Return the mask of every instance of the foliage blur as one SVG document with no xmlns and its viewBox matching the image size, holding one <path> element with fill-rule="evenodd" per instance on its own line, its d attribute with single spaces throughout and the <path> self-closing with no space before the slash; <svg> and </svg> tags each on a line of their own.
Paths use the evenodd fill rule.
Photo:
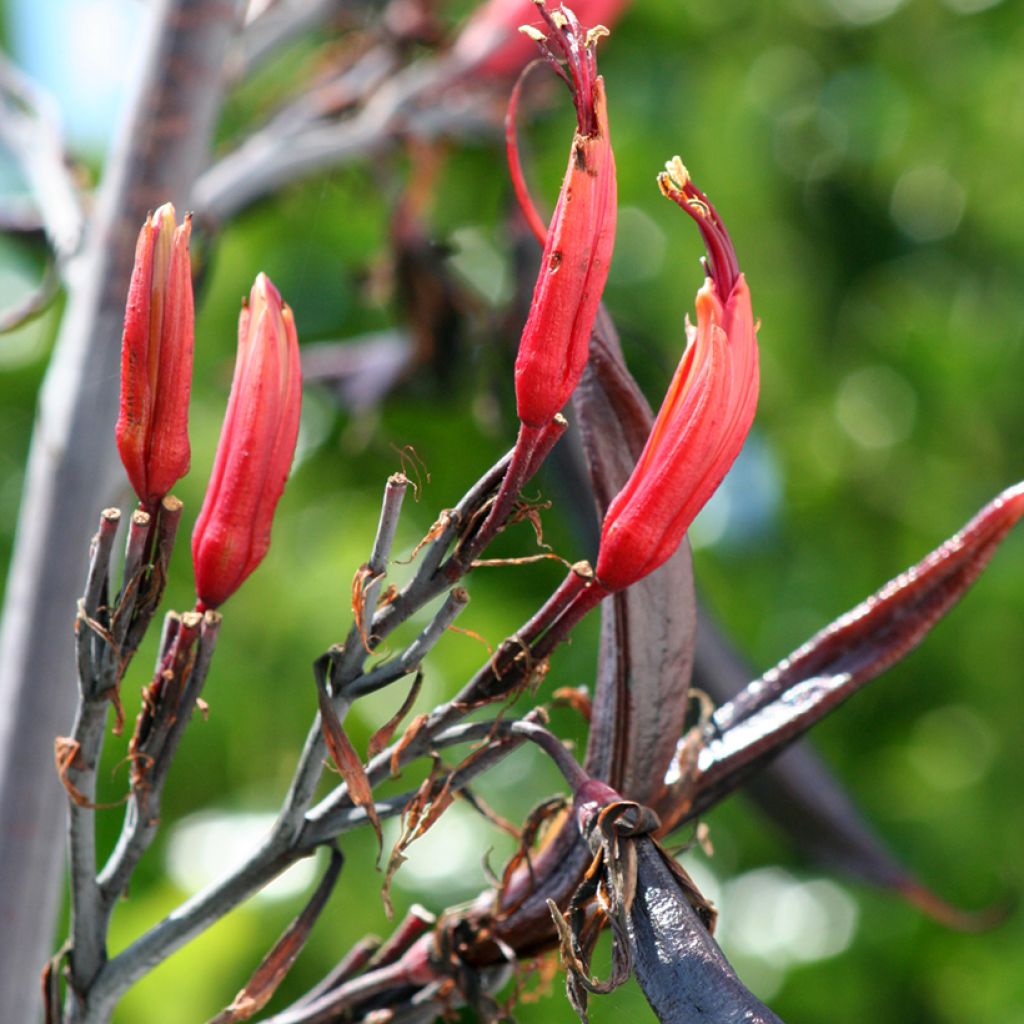
<svg viewBox="0 0 1024 1024">
<path fill-rule="evenodd" d="M 984 502 L 1023 473 L 1024 217 L 1019 178 L 1024 161 L 1024 20 L 1013 0 L 720 0 L 716 3 L 636 0 L 601 51 L 619 170 L 621 227 L 606 299 L 622 333 L 628 360 L 655 405 L 682 348 L 682 319 L 701 280 L 697 232 L 656 190 L 654 174 L 677 151 L 729 225 L 761 319 L 762 401 L 745 460 L 693 532 L 702 593 L 758 669 L 766 668 L 958 528 Z M 207 693 L 210 718 L 192 723 L 166 794 L 164 827 L 114 925 L 114 943 L 125 943 L 187 896 L 201 869 L 220 872 L 229 857 L 225 837 L 248 838 L 254 815 L 275 810 L 316 704 L 309 663 L 348 629 L 350 576 L 367 557 L 386 475 L 414 461 L 422 474 L 419 502 L 408 501 L 397 548 L 406 557 L 434 519 L 513 439 L 511 368 L 515 336 L 496 327 L 513 286 L 512 199 L 497 139 L 449 146 L 428 220 L 451 266 L 473 296 L 479 315 L 457 351 L 427 361 L 375 411 L 351 416 L 325 391 L 308 391 L 297 463 L 281 506 L 268 560 L 230 603 Z M 1008 901 L 1024 890 L 1020 666 L 1024 661 L 1024 536 L 1010 538 L 970 596 L 917 652 L 816 730 L 813 740 L 896 851 L 941 894 L 968 908 Z M 715 856 L 685 855 L 722 904 L 721 940 L 743 978 L 788 1021 L 1002 1024 L 1024 1013 L 1024 915 L 982 935 L 954 934 L 881 893 L 828 884 L 739 798 L 709 817 Z M 302 343 L 349 339 L 400 325 L 388 266 L 387 223 L 411 164 L 399 154 L 298 184 L 244 213 L 202 252 L 193 407 L 193 471 L 178 489 L 189 524 L 200 504 L 230 379 L 238 304 L 257 270 L 266 270 L 294 309 Z M 206 1019 L 230 999 L 302 900 L 298 893 L 255 900 L 168 962 L 128 995 L 116 1020 L 159 1024 Z M 478 570 L 461 634 L 451 634 L 430 659 L 420 711 L 453 689 L 517 625 L 561 578 L 558 564 Z M 60 308 L 0 342 L 0 573 L 9 557 L 36 395 Z M 417 900 L 436 912 L 485 888 L 481 858 L 500 866 L 509 842 L 459 805 L 397 877 L 397 911 Z M 274 1006 L 309 986 L 365 932 L 387 933 L 370 835 L 345 837 L 346 868 L 327 912 Z M 523 132 L 528 173 L 550 208 L 564 164 L 571 105 L 554 91 L 527 105 L 537 114 Z M 539 755 L 521 750 L 479 787 L 489 804 L 514 820 L 561 784 Z M 289 90 L 314 41 L 295 44 L 230 99 L 222 122 L 225 141 Z M 545 541 L 570 561 L 588 555 L 556 474 L 538 486 L 554 507 L 544 514 Z M 555 658 L 542 693 L 591 681 L 597 620 Z M 41 252 L 0 237 L 0 297 L 6 306 L 41 271 Z M 347 721 L 359 746 L 401 701 L 398 688 L 359 702 Z M 634 985 L 592 1003 L 593 1020 L 647 1019 L 642 996 Z M 573 1020 L 556 975 L 553 995 L 516 1011 L 522 1021 Z M 193 601 L 187 545 L 178 546 L 168 606 L 185 609 Z M 109 743 L 104 798 L 116 799 L 125 785 L 124 749 Z M 200 818 L 187 833 L 178 823 L 202 810 L 224 823 L 211 857 Z M 503 554 L 534 554 L 537 544 L 525 524 L 500 540 Z M 145 650 L 124 690 L 130 716 L 153 653 Z M 118 810 L 100 813 L 101 834 L 112 842 L 121 818 Z M 555 711 L 555 729 L 582 734 L 570 711 Z"/>
</svg>

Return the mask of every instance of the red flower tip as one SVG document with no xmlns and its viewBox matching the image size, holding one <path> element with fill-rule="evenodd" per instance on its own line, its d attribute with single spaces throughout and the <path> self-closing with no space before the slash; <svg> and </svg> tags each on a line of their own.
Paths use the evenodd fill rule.
<svg viewBox="0 0 1024 1024">
<path fill-rule="evenodd" d="M 284 489 L 297 439 L 301 402 L 301 375 L 297 336 L 292 312 L 267 276 L 260 273 L 239 318 L 238 351 L 230 396 L 209 485 L 193 534 L 192 549 L 200 608 L 216 608 L 227 600 L 262 560 L 268 550 L 274 511 Z"/>
<path fill-rule="evenodd" d="M 697 325 L 686 324 L 688 343 L 642 454 L 627 484 L 611 503 L 604 521 L 596 575 L 608 590 L 618 590 L 644 577 L 671 557 L 696 514 L 715 491 L 738 454 L 751 425 L 756 407 L 759 379 L 756 333 L 746 281 L 740 273 L 728 234 L 707 198 L 693 187 L 678 158 L 670 167 L 674 174 L 662 190 L 696 219 L 708 243 L 708 278 L 696 297 Z"/>
<path fill-rule="evenodd" d="M 596 58 L 596 45 L 599 39 L 610 34 L 608 29 L 600 24 L 585 30 L 573 10 L 563 6 L 550 11 L 543 0 L 533 0 L 547 27 L 547 32 L 531 25 L 521 25 L 519 31 L 535 42 L 554 67 L 557 73 L 567 84 L 573 96 L 580 134 L 586 137 L 598 132 L 599 126 L 595 109 L 597 73 Z"/>
<path fill-rule="evenodd" d="M 588 355 L 589 339 L 608 274 L 613 249 L 617 214 L 615 162 L 609 136 L 604 85 L 593 63 L 594 30 L 585 33 L 573 15 L 564 9 L 550 13 L 541 5 L 542 12 L 555 27 L 547 41 L 553 53 L 561 46 L 573 59 L 569 63 L 581 129 L 574 135 L 563 183 L 547 235 L 539 273 L 517 357 L 515 375 L 518 416 L 523 423 L 536 429 L 547 425 L 567 402 L 582 374 Z"/>
<path fill-rule="evenodd" d="M 189 256 L 190 215 L 177 227 L 174 207 L 168 203 L 149 215 L 139 234 L 126 307 L 122 348 L 120 410 L 115 432 L 117 447 L 133 488 L 143 505 L 152 511 L 189 468 L 190 450 L 187 427 L 194 344 L 194 309 Z"/>
<path fill-rule="evenodd" d="M 692 183 L 687 169 L 678 155 L 666 163 L 666 170 L 658 175 L 658 184 L 662 194 L 677 204 L 695 220 L 704 239 L 708 254 L 705 264 L 708 275 L 716 281 L 720 294 L 726 295 L 730 293 L 740 272 L 733 245 L 728 233 L 717 212 L 704 193 Z"/>
<path fill-rule="evenodd" d="M 480 6 L 466 24 L 455 43 L 452 52 L 452 59 L 477 78 L 512 77 L 518 74 L 536 54 L 535 39 L 537 11 L 535 3 L 530 0 L 489 0 Z M 572 7 L 585 24 L 613 24 L 627 5 L 628 0 L 576 0 Z M 521 34 L 516 30 L 529 21 L 530 35 Z"/>
</svg>

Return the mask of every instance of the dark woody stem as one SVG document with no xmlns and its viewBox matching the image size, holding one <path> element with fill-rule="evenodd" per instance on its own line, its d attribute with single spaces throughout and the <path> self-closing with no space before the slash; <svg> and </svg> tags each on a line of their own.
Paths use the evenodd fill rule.
<svg viewBox="0 0 1024 1024">
<path fill-rule="evenodd" d="M 151 705 L 143 707 L 130 748 L 132 755 L 132 791 L 119 839 L 98 879 L 103 907 L 107 921 L 116 902 L 126 889 L 136 865 L 152 842 L 158 826 L 163 789 L 174 755 L 200 694 L 210 667 L 221 622 L 219 613 L 208 611 L 203 614 L 186 613 L 178 618 L 169 612 L 165 633 L 160 646 L 156 679 L 147 692 Z"/>
<path fill-rule="evenodd" d="M 468 707 L 498 699 L 526 682 L 537 668 L 567 637 L 578 622 L 608 594 L 595 578 L 585 562 L 574 566 L 563 582 L 542 607 L 510 640 L 505 642 L 491 661 L 476 674 L 453 701 L 455 707 Z"/>
<path fill-rule="evenodd" d="M 103 675 L 109 620 L 107 602 L 111 556 L 121 513 L 117 509 L 106 509 L 101 517 L 99 529 L 92 542 L 89 572 L 75 627 L 80 696 L 75 722 L 66 747 L 68 757 L 59 770 L 68 795 L 68 838 L 71 879 L 71 930 L 74 951 L 71 961 L 71 984 L 78 991 L 85 989 L 102 963 L 105 953 L 104 937 L 99 928 L 99 891 L 96 881 L 95 826 L 93 808 L 96 791 L 96 769 L 102 749 L 107 712 L 107 681 Z"/>
<path fill-rule="evenodd" d="M 507 469 L 496 494 L 480 527 L 464 537 L 448 561 L 441 566 L 440 573 L 448 581 L 455 582 L 471 568 L 471 564 L 505 523 L 513 509 L 523 487 L 534 474 L 567 427 L 567 421 L 559 414 L 548 424 L 539 428 L 521 424 L 516 443 Z"/>
<path fill-rule="evenodd" d="M 84 993 L 104 961 L 107 910 L 96 874 L 95 821 L 96 771 L 102 751 L 109 706 L 113 703 L 116 713 L 115 732 L 120 730 L 122 719 L 119 690 L 122 677 L 159 602 L 182 508 L 178 500 L 167 496 L 152 514 L 138 508 L 129 520 L 122 585 L 115 599 L 110 576 L 112 548 L 121 513 L 111 508 L 102 513 L 99 530 L 92 542 L 89 573 L 76 624 L 76 640 L 80 698 L 71 737 L 58 743 L 58 768 L 69 797 L 68 836 L 72 870 L 71 903 L 72 928 L 71 983 L 75 993 Z"/>
<path fill-rule="evenodd" d="M 131 515 L 122 591 L 120 595 L 115 626 L 115 638 L 124 667 L 134 655 L 158 609 L 166 584 L 169 563 L 183 511 L 183 502 L 171 495 L 166 495 L 151 513 L 142 506 Z"/>
<path fill-rule="evenodd" d="M 589 781 L 589 777 L 564 744 L 556 735 L 537 723 L 522 720 L 510 723 L 509 732 L 513 735 L 524 737 L 540 747 L 554 762 L 574 792 L 578 791 Z"/>
</svg>

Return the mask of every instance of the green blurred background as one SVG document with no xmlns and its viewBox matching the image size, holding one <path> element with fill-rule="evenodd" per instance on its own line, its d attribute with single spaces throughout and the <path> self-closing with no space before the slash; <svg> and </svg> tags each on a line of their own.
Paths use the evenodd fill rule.
<svg viewBox="0 0 1024 1024">
<path fill-rule="evenodd" d="M 620 232 L 606 299 L 620 327 L 629 363 L 656 404 L 682 347 L 682 318 L 700 281 L 698 236 L 687 219 L 658 196 L 653 176 L 678 151 L 729 225 L 761 319 L 762 400 L 742 469 L 694 530 L 696 571 L 704 595 L 755 664 L 764 669 L 945 538 L 1000 489 L 1024 475 L 1024 288 L 1024 60 L 1024 16 L 1017 0 L 717 0 L 636 0 L 601 51 L 619 172 Z M 383 484 L 410 444 L 430 475 L 405 511 L 396 549 L 403 556 L 513 437 L 509 341 L 484 327 L 511 294 L 510 194 L 501 151 L 492 141 L 451 148 L 430 221 L 483 315 L 443 381 L 427 366 L 372 413 L 351 417 L 325 391 L 307 393 L 299 455 L 265 564 L 229 605 L 209 688 L 210 719 L 193 723 L 165 796 L 165 826 L 115 919 L 115 950 L 224 868 L 230 844 L 251 845 L 281 798 L 316 702 L 308 664 L 347 630 L 350 577 L 369 552 Z M 816 730 L 813 740 L 903 859 L 943 895 L 968 908 L 1016 900 L 1023 890 L 1024 537 L 1011 536 L 975 590 L 918 652 Z M 1024 1022 L 1024 916 L 982 935 L 953 934 L 886 896 L 840 882 L 795 859 L 784 840 L 739 798 L 709 816 L 715 857 L 687 856 L 722 908 L 720 939 L 742 975 L 788 1022 Z M 245 213 L 204 250 L 193 412 L 193 473 L 178 487 L 191 519 L 200 503 L 227 394 L 238 304 L 257 270 L 267 271 L 295 310 L 303 342 L 348 339 L 399 324 L 387 280 L 386 224 L 407 164 L 391 157 L 296 185 Z M 253 901 L 164 965 L 128 994 L 116 1020 L 160 1024 L 206 1019 L 231 998 L 302 900 L 295 887 Z M 58 321 L 58 308 L 0 343 L 0 573 L 10 554 L 35 399 Z M 460 806 L 396 878 L 397 909 L 419 900 L 435 912 L 483 888 L 482 855 L 500 865 L 509 842 Z M 314 982 L 363 933 L 387 933 L 370 835 L 346 836 L 343 880 L 275 1006 Z M 493 645 L 525 619 L 561 576 L 556 563 L 477 571 L 463 625 Z M 560 784 L 538 755 L 522 750 L 479 788 L 493 806 L 514 820 Z M 225 141 L 273 105 L 318 39 L 295 45 L 229 99 L 222 122 Z M 526 128 L 529 173 L 550 204 L 564 165 L 570 106 L 560 94 L 555 109 Z M 451 634 L 429 660 L 420 711 L 444 697 L 487 655 L 479 639 Z M 40 273 L 42 253 L 0 238 L 0 297 L 8 304 Z M 555 658 L 544 690 L 592 680 L 596 622 Z M 547 540 L 568 560 L 586 555 L 550 477 L 540 487 L 557 502 L 544 518 Z M 396 690 L 360 702 L 347 720 L 359 748 L 402 699 Z M 591 1005 L 594 1022 L 649 1017 L 634 984 Z M 572 1020 L 558 977 L 551 997 L 518 1008 L 522 1021 Z M 175 558 L 169 606 L 189 607 L 191 574 L 185 543 Z M 23 4 L 4 3 L 7 48 L 28 47 Z M 124 787 L 123 743 L 108 746 L 107 796 Z M 131 715 L 153 654 L 142 652 L 124 690 Z M 507 554 L 536 551 L 526 526 L 501 540 Z M 77 137 L 94 172 L 100 160 L 88 127 Z M 103 841 L 113 841 L 120 812 L 100 813 Z M 569 712 L 556 711 L 553 725 L 567 735 L 580 732 Z M 71 0 L 63 6 L 82 18 L 97 4 Z"/>
</svg>

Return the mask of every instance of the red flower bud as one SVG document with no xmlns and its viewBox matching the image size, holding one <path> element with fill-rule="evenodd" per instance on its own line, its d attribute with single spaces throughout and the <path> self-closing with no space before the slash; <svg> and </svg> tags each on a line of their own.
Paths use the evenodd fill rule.
<svg viewBox="0 0 1024 1024">
<path fill-rule="evenodd" d="M 695 218 L 707 243 L 709 277 L 696 296 L 697 327 L 687 323 L 688 344 L 642 454 L 627 484 L 611 503 L 604 521 L 596 575 L 609 591 L 628 586 L 663 564 L 675 551 L 693 519 L 714 492 L 739 453 L 755 414 L 759 381 L 756 333 L 747 285 L 739 271 L 729 236 L 706 196 L 693 186 L 681 162 L 677 157 L 659 179 L 662 191 Z"/>
<path fill-rule="evenodd" d="M 115 433 L 117 446 L 131 484 L 143 505 L 152 510 L 190 468 L 190 449 L 187 428 L 194 344 L 194 308 L 189 257 L 190 215 L 177 227 L 174 207 L 169 202 L 148 216 L 138 238 L 126 308 L 122 348 L 120 411 Z"/>
<path fill-rule="evenodd" d="M 537 54 L 532 42 L 518 31 L 520 25 L 537 23 L 537 13 L 534 0 L 487 0 L 470 17 L 454 44 L 452 54 L 453 59 L 477 77 L 511 77 L 518 74 Z M 573 9 L 584 24 L 603 24 L 610 27 L 618 18 L 629 0 L 574 0 Z"/>
<path fill-rule="evenodd" d="M 563 8 L 550 14 L 542 5 L 539 9 L 551 27 L 548 36 L 533 32 L 572 90 L 577 111 L 578 128 L 570 150 L 568 166 L 547 237 L 529 314 L 522 336 L 515 368 L 518 415 L 523 424 L 537 428 L 547 425 L 566 403 L 581 377 L 588 355 L 589 339 L 607 277 L 614 241 L 616 218 L 616 174 L 608 127 L 603 79 L 596 75 L 595 45 L 605 29 L 584 30 L 571 12 Z"/>
<path fill-rule="evenodd" d="M 248 307 L 243 306 L 239 322 L 238 351 L 230 396 L 210 481 L 193 534 L 192 551 L 200 610 L 221 606 L 259 564 L 269 548 L 272 519 L 288 475 L 297 439 L 301 404 L 301 373 L 297 337 L 292 312 L 268 278 L 262 273 L 256 277 Z"/>
</svg>

